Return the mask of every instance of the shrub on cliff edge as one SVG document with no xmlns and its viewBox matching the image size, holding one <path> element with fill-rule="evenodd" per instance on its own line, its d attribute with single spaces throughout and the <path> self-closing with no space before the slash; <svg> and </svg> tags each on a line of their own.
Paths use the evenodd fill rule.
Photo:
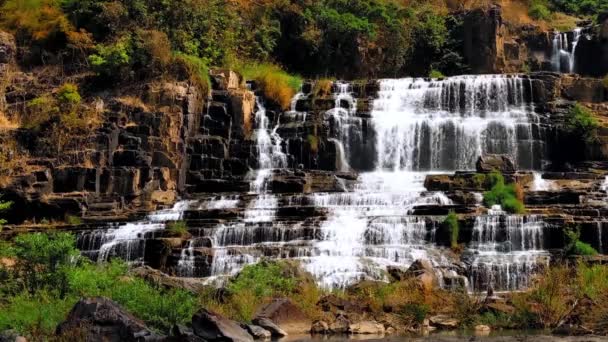
<svg viewBox="0 0 608 342">
<path fill-rule="evenodd" d="M 487 179 L 489 179 L 492 186 L 491 190 L 484 193 L 484 205 L 491 207 L 494 205 L 501 205 L 502 209 L 509 213 L 518 214 L 523 214 L 525 211 L 525 207 L 523 203 L 523 192 L 521 188 L 518 184 L 514 183 L 506 185 L 503 175 L 500 172 L 494 171 L 489 174 Z"/>
<path fill-rule="evenodd" d="M 599 125 L 597 120 L 589 109 L 577 103 L 569 110 L 565 125 L 566 131 L 576 137 L 581 137 L 584 143 L 593 143 L 597 138 L 597 129 Z"/>
</svg>

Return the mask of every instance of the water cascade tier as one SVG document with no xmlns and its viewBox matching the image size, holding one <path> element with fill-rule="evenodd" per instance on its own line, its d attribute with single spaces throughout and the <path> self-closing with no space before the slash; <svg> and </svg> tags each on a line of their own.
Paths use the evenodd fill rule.
<svg viewBox="0 0 608 342">
<path fill-rule="evenodd" d="M 554 32 L 552 43 L 552 50 L 551 61 L 552 69 L 555 71 L 567 73 L 572 73 L 576 72 L 576 51 L 582 32 L 582 28 L 576 28 L 575 30 L 569 33 L 559 32 Z"/>
<path fill-rule="evenodd" d="M 461 259 L 454 259 L 441 234 L 442 222 L 449 211 L 462 209 L 441 191 L 427 191 L 424 185 L 428 175 L 473 170 L 477 159 L 486 154 L 508 155 L 523 170 L 540 170 L 545 161 L 545 136 L 542 120 L 535 112 L 532 79 L 515 75 L 456 76 L 443 79 L 386 79 L 376 83 L 373 97 L 361 99 L 350 83 L 335 82 L 324 113 L 306 112 L 313 94 L 299 93 L 293 100 L 291 110 L 269 116 L 261 99 L 257 100 L 254 127 L 250 139 L 254 157 L 244 181 L 249 183 L 249 190 L 199 194 L 179 203 L 171 210 L 151 214 L 145 221 L 82 234 L 79 240 L 79 247 L 93 259 L 104 260 L 111 256 L 118 256 L 133 262 L 156 263 L 162 253 L 162 268 L 167 272 L 186 277 L 204 277 L 212 281 L 220 280 L 263 258 L 298 260 L 326 288 L 344 287 L 362 280 L 388 280 L 388 269 L 406 269 L 417 259 L 429 259 L 436 268 L 437 277 L 444 286 L 460 284 L 472 290 L 512 290 L 526 287 L 531 276 L 548 261 L 543 240 L 544 232 L 551 227 L 536 216 L 508 215 L 497 208 L 479 217 L 469 230 L 463 228 L 464 252 Z M 334 152 L 333 170 L 306 170 L 292 161 L 303 159 L 293 151 L 301 139 L 320 140 L 318 149 L 323 152 L 331 145 Z M 182 219 L 188 226 L 188 235 L 179 239 L 171 236 L 166 223 Z M 309 126 L 319 123 L 320 137 L 311 137 Z M 538 189 L 549 188 L 537 176 Z M 302 139 L 293 137 L 301 129 Z M 479 199 L 474 208 L 482 208 Z"/>
</svg>

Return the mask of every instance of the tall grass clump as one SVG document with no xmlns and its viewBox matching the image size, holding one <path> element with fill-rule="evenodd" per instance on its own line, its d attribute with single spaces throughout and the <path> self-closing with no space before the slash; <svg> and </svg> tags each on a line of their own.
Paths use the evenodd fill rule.
<svg viewBox="0 0 608 342">
<path fill-rule="evenodd" d="M 265 98 L 277 104 L 283 109 L 289 109 L 293 97 L 299 90 L 302 83 L 301 77 L 289 74 L 278 66 L 270 63 L 245 63 L 235 66 L 236 71 L 240 73 L 245 79 L 255 81 L 261 90 Z"/>
<path fill-rule="evenodd" d="M 202 94 L 206 94 L 209 92 L 211 83 L 209 75 L 209 69 L 204 60 L 198 57 L 191 55 L 180 53 L 176 53 L 173 59 L 173 68 L 177 69 L 176 72 L 189 81 L 195 86 L 198 87 Z"/>
<path fill-rule="evenodd" d="M 514 183 L 506 185 L 505 182 L 504 177 L 499 171 L 493 171 L 489 176 L 490 182 L 492 186 L 491 190 L 484 193 L 484 203 L 487 207 L 491 207 L 494 205 L 501 205 L 502 209 L 510 213 L 517 214 L 521 214 L 525 213 L 525 207 L 523 203 L 523 192 L 521 188 L 518 184 Z"/>
<path fill-rule="evenodd" d="M 566 131 L 577 137 L 581 137 L 584 142 L 591 143 L 597 140 L 597 129 L 599 125 L 597 120 L 589 109 L 577 103 L 569 110 L 565 125 Z"/>
</svg>

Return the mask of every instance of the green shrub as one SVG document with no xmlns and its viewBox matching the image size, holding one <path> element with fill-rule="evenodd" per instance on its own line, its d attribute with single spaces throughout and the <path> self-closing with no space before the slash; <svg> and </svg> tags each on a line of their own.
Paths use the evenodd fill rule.
<svg viewBox="0 0 608 342">
<path fill-rule="evenodd" d="M 534 0 L 530 6 L 529 10 L 529 14 L 533 19 L 540 20 L 547 20 L 551 19 L 551 12 L 547 6 L 541 1 L 537 0 Z"/>
<path fill-rule="evenodd" d="M 78 86 L 74 84 L 70 83 L 64 83 L 58 90 L 56 96 L 58 102 L 61 107 L 67 110 L 71 110 L 81 103 L 81 97 L 78 91 Z"/>
<path fill-rule="evenodd" d="M 576 103 L 569 111 L 566 121 L 566 131 L 574 136 L 582 138 L 583 141 L 589 143 L 596 141 L 597 137 L 597 129 L 599 125 L 597 119 L 593 115 L 591 111 L 580 104 Z"/>
<path fill-rule="evenodd" d="M 570 254 L 574 255 L 589 256 L 593 256 L 598 254 L 598 252 L 590 245 L 586 243 L 580 241 L 576 241 L 573 248 L 570 252 Z"/>
<path fill-rule="evenodd" d="M 113 44 L 105 45 L 101 44 L 96 47 L 96 53 L 89 56 L 89 62 L 93 70 L 100 76 L 110 79 L 122 79 L 126 78 L 125 75 L 130 75 L 131 51 L 128 39 L 124 38 Z"/>
<path fill-rule="evenodd" d="M 189 234 L 187 225 L 185 221 L 173 221 L 175 222 L 171 222 L 167 223 L 167 229 L 169 233 L 171 236 L 182 237 L 186 236 Z"/>
<path fill-rule="evenodd" d="M 404 305 L 401 309 L 399 314 L 403 318 L 414 322 L 420 324 L 424 321 L 430 311 L 430 307 L 428 305 L 421 303 L 412 302 Z"/>
<path fill-rule="evenodd" d="M 61 297 L 65 296 L 68 290 L 67 273 L 73 264 L 75 258 L 79 256 L 79 252 L 75 247 L 75 239 L 73 235 L 66 233 L 36 233 L 17 236 L 13 241 L 12 252 L 16 259 L 15 271 L 18 277 L 22 279 L 26 290 L 33 294 L 39 290 L 46 289 L 58 290 Z"/>
<path fill-rule="evenodd" d="M 293 292 L 296 286 L 296 280 L 291 277 L 286 277 L 285 270 L 286 265 L 279 262 L 263 261 L 253 265 L 245 266 L 241 272 L 232 280 L 227 287 L 230 292 L 238 294 L 246 290 L 251 290 L 255 296 L 261 298 L 287 294 Z"/>
<path fill-rule="evenodd" d="M 450 240 L 451 248 L 455 249 L 458 248 L 459 230 L 459 225 L 458 218 L 454 211 L 450 211 L 450 212 L 443 222 L 444 227 L 448 229 Z"/>
<path fill-rule="evenodd" d="M 595 300 L 608 291 L 608 266 L 604 265 L 589 265 L 584 262 L 579 262 L 576 267 L 577 273 L 577 283 L 579 284 L 578 288 L 580 292 L 578 296 L 586 296 L 594 300 Z"/>
<path fill-rule="evenodd" d="M 429 76 L 431 78 L 436 79 L 440 79 L 445 77 L 445 75 L 441 72 L 437 70 L 434 69 L 430 71 Z"/>
<path fill-rule="evenodd" d="M 571 227 L 564 230 L 565 239 L 566 243 L 564 249 L 568 255 L 572 255 L 591 256 L 599 254 L 593 247 L 586 243 L 580 241 L 580 225 L 575 227 Z"/>
<path fill-rule="evenodd" d="M 523 214 L 526 210 L 521 198 L 523 194 L 519 185 L 513 184 L 505 185 L 505 180 L 501 173 L 496 171 L 493 171 L 488 175 L 490 184 L 492 184 L 491 190 L 484 193 L 484 205 L 491 207 L 494 205 L 501 205 L 502 209 L 510 213 L 519 214 Z"/>
</svg>

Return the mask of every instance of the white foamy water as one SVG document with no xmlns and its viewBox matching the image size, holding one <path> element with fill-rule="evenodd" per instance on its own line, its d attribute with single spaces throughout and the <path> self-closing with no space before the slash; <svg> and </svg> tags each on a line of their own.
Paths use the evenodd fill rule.
<svg viewBox="0 0 608 342">
<path fill-rule="evenodd" d="M 534 172 L 533 175 L 534 177 L 531 189 L 533 190 L 531 191 L 549 191 L 554 190 L 558 187 L 557 186 L 554 181 L 549 180 L 545 180 L 542 176 L 542 173 L 538 172 Z"/>
<path fill-rule="evenodd" d="M 141 261 L 144 255 L 146 235 L 152 234 L 157 231 L 165 229 L 166 222 L 173 221 L 177 221 L 181 219 L 184 211 L 191 205 L 192 201 L 181 201 L 175 204 L 173 208 L 154 212 L 148 215 L 146 219 L 139 222 L 121 224 L 114 228 L 87 233 L 79 236 L 78 245 L 80 249 L 97 253 L 97 261 L 106 261 L 111 257 L 119 257 L 130 262 Z"/>
<path fill-rule="evenodd" d="M 554 32 L 552 43 L 552 52 L 551 63 L 554 71 L 569 73 L 574 73 L 576 66 L 576 49 L 582 32 L 582 28 L 576 28 L 572 33 L 573 37 L 572 41 L 568 41 L 568 34 L 558 31 Z"/>
</svg>

